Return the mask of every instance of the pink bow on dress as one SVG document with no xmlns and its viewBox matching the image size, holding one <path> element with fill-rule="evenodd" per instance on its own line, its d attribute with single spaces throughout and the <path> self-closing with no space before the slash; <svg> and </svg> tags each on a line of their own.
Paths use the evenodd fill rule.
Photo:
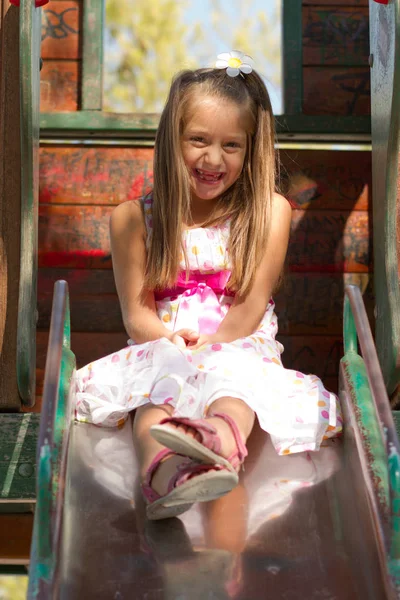
<svg viewBox="0 0 400 600">
<path fill-rule="evenodd" d="M 176 330 L 186 327 L 192 327 L 201 333 L 208 334 L 215 333 L 224 316 L 218 296 L 222 295 L 231 297 L 235 294 L 227 289 L 226 286 L 230 276 L 230 271 L 226 270 L 215 273 L 209 274 L 204 274 L 200 272 L 191 272 L 190 277 L 187 281 L 185 272 L 181 272 L 174 287 L 155 293 L 155 297 L 156 301 L 169 298 L 172 300 L 179 296 L 180 298 L 178 314 L 174 329 Z"/>
</svg>

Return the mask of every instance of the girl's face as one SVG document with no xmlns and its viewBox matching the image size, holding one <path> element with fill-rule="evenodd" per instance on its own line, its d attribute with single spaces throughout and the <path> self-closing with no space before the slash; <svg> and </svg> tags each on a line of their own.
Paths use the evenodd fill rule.
<svg viewBox="0 0 400 600">
<path fill-rule="evenodd" d="M 203 95 L 190 104 L 181 140 L 181 144 L 184 161 L 189 173 L 192 196 L 192 202 L 217 201 L 219 197 L 235 183 L 240 176 L 243 166 L 247 148 L 246 111 L 235 103 L 228 100 Z"/>
</svg>

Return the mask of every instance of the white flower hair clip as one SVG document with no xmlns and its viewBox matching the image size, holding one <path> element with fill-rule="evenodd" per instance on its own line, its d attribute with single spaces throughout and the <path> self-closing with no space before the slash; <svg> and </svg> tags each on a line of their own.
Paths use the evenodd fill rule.
<svg viewBox="0 0 400 600">
<path fill-rule="evenodd" d="M 250 56 L 246 55 L 243 52 L 237 51 L 228 52 L 222 53 L 217 56 L 217 60 L 214 66 L 219 69 L 226 69 L 226 73 L 231 77 L 235 77 L 241 73 L 248 74 L 252 72 L 254 64 L 253 60 Z"/>
</svg>

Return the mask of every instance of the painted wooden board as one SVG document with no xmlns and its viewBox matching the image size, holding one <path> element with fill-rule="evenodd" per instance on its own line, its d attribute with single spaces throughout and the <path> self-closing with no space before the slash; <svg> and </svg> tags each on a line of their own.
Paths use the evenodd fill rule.
<svg viewBox="0 0 400 600">
<path fill-rule="evenodd" d="M 398 268 L 399 254 L 398 250 L 399 224 L 400 182 L 399 159 L 400 151 L 399 128 L 400 100 L 400 56 L 398 51 L 400 40 L 400 7 L 398 1 L 383 5 L 371 1 L 371 52 L 374 58 L 371 74 L 372 135 L 374 214 L 374 258 L 376 269 L 375 291 L 376 295 L 376 344 L 381 367 L 389 395 L 399 391 L 400 381 L 400 293 Z"/>
<path fill-rule="evenodd" d="M 76 0 L 64 0 L 56 2 L 52 2 L 45 6 L 42 11 L 42 36 L 41 55 L 43 59 L 77 59 L 81 57 L 80 42 L 81 3 Z"/>
<path fill-rule="evenodd" d="M 370 115 L 370 70 L 367 64 L 365 67 L 303 67 L 303 113 L 309 115 Z"/>
<path fill-rule="evenodd" d="M 41 112 L 64 111 L 74 111 L 78 110 L 78 88 L 79 70 L 80 66 L 78 61 L 68 60 L 57 61 L 51 60 L 45 60 L 41 71 L 40 94 L 40 102 Z"/>
<path fill-rule="evenodd" d="M 369 6 L 369 0 L 302 0 L 303 7 L 308 6 L 324 6 L 328 5 L 330 6 L 334 5 L 343 6 L 351 6 L 355 7 L 364 6 Z"/>
<path fill-rule="evenodd" d="M 301 273 L 289 273 L 285 278 L 281 288 L 275 296 L 280 332 L 286 335 L 342 335 L 343 283 L 354 282 L 361 285 L 362 289 L 367 288 L 366 299 L 370 314 L 372 310 L 371 292 L 367 286 L 369 274 L 329 274 L 309 273 L 305 276 Z M 38 309 L 39 314 L 38 327 L 42 330 L 48 329 L 50 321 L 53 282 L 62 276 L 68 281 L 71 307 L 71 328 L 73 332 L 96 332 L 111 333 L 124 332 L 124 328 L 111 270 L 83 270 L 39 269 L 39 280 Z"/>
<path fill-rule="evenodd" d="M 40 150 L 40 203 L 71 204 L 108 204 L 115 205 L 129 199 L 138 198 L 151 189 L 153 152 L 153 148 L 57 147 L 46 146 Z M 371 181 L 371 152 L 280 150 L 282 190 L 296 208 L 340 209 L 349 210 L 368 210 Z"/>
<path fill-rule="evenodd" d="M 20 139 L 20 96 L 18 72 L 19 68 L 19 9 L 6 2 L 0 11 L 0 28 L 1 34 L 0 55 L 0 190 L 0 363 L 0 409 L 15 409 L 21 405 L 17 385 L 16 363 L 18 306 L 20 255 L 21 173 Z"/>
<path fill-rule="evenodd" d="M 282 191 L 295 208 L 306 209 L 310 207 L 314 209 L 359 210 L 367 210 L 372 205 L 371 196 L 371 152 L 349 152 L 345 151 L 335 152 L 324 150 L 313 151 L 309 150 L 280 150 Z"/>
<path fill-rule="evenodd" d="M 115 205 L 125 200 L 142 197 L 143 193 L 149 190 L 152 182 L 153 148 L 112 148 L 97 147 L 93 148 L 77 147 L 50 147 L 46 146 L 41 148 L 40 159 L 40 199 L 42 203 L 91 204 L 108 204 Z"/>
<path fill-rule="evenodd" d="M 368 272 L 371 260 L 368 211 L 313 211 L 293 210 L 292 229 L 288 260 L 290 268 L 297 271 L 333 271 Z M 41 204 L 39 215 L 39 266 L 44 267 L 111 268 L 111 261 L 109 235 L 109 220 L 113 208 L 108 206 L 95 206 L 45 205 Z"/>
<path fill-rule="evenodd" d="M 0 514 L 0 531 L 8 533 L 0 536 L 0 563 L 2 559 L 14 560 L 19 563 L 28 564 L 29 562 L 33 525 L 33 514 Z"/>
<path fill-rule="evenodd" d="M 30 413 L 23 414 L 0 414 L 0 429 L 2 434 L 0 438 L 0 510 L 2 501 L 14 499 L 29 500 L 35 498 L 36 460 L 36 451 L 39 429 L 39 417 Z"/>
<path fill-rule="evenodd" d="M 365 272 L 369 271 L 372 259 L 370 240 L 369 213 L 365 211 L 341 212 L 343 211 L 316 211 L 309 209 L 308 211 L 294 210 L 292 220 L 292 231 L 289 245 L 288 258 L 288 263 L 291 270 L 304 272 L 315 271 L 325 272 L 330 271 Z"/>
<path fill-rule="evenodd" d="M 22 403 L 30 405 L 35 401 L 35 345 L 37 278 L 38 216 L 39 135 L 39 109 L 41 11 L 29 0 L 22 0 L 20 7 L 20 56 L 19 71 L 21 112 L 20 116 L 21 130 L 21 152 L 22 160 L 20 176 L 21 184 L 21 219 L 17 235 L 20 239 L 20 262 L 19 279 L 17 355 L 11 360 L 16 360 L 18 387 Z"/>
<path fill-rule="evenodd" d="M 316 6 L 303 8 L 303 65 L 339 65 L 364 66 L 368 63 L 369 49 L 369 10 L 367 6 L 357 8 L 347 5 L 345 6 L 332 6 L 326 7 Z"/>
</svg>

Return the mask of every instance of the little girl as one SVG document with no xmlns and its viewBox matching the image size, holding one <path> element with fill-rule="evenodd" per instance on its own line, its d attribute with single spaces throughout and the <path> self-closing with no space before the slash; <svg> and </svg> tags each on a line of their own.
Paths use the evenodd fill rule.
<svg viewBox="0 0 400 600">
<path fill-rule="evenodd" d="M 277 452 L 281 455 L 308 450 L 318 450 L 323 439 L 340 433 L 342 422 L 337 398 L 316 377 L 283 368 L 280 356 L 284 348 L 275 339 L 278 324 L 271 295 L 281 274 L 288 244 L 292 209 L 286 199 L 275 192 L 274 119 L 266 87 L 252 67 L 251 58 L 236 52 L 218 56 L 216 68 L 182 72 L 174 79 L 160 122 L 155 143 L 153 192 L 141 202 L 125 202 L 114 210 L 111 220 L 111 242 L 114 272 L 124 323 L 131 340 L 128 347 L 82 368 L 77 375 L 77 420 L 116 427 L 135 409 L 134 438 L 140 464 L 140 475 L 149 519 L 160 519 L 184 513 L 193 503 L 212 500 L 229 492 L 238 484 L 238 473 L 247 453 L 246 443 L 256 416 L 262 428 L 269 433 Z"/>
</svg>

